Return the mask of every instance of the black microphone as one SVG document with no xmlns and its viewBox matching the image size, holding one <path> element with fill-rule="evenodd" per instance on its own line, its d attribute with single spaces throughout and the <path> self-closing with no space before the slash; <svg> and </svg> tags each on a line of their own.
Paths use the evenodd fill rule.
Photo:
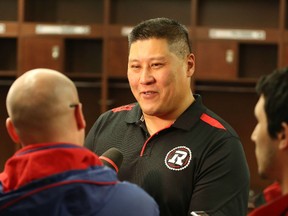
<svg viewBox="0 0 288 216">
<path fill-rule="evenodd" d="M 117 172 L 118 174 L 118 172 L 123 160 L 123 155 L 118 149 L 113 147 L 113 148 L 108 149 L 107 151 L 102 154 L 99 158 L 102 162 L 105 165 L 111 168 Z"/>
</svg>

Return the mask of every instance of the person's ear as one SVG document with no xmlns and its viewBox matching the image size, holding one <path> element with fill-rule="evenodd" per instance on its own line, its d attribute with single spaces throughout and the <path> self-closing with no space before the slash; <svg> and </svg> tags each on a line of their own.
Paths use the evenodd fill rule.
<svg viewBox="0 0 288 216">
<path fill-rule="evenodd" d="M 188 77 L 192 77 L 195 71 L 195 57 L 193 53 L 190 53 L 187 57 L 187 75 Z"/>
<path fill-rule="evenodd" d="M 10 137 L 13 141 L 14 142 L 17 144 L 20 144 L 20 139 L 16 131 L 16 129 L 10 117 L 9 116 L 6 120 L 6 128 Z"/>
<path fill-rule="evenodd" d="M 77 126 L 79 130 L 84 129 L 85 129 L 86 125 L 86 123 L 83 113 L 82 109 L 82 105 L 80 102 L 75 108 L 75 115 L 77 123 Z"/>
<path fill-rule="evenodd" d="M 279 149 L 288 149 L 288 124 L 285 122 L 283 122 L 282 125 L 283 131 L 282 129 L 281 133 L 278 134 L 278 138 L 280 139 Z"/>
</svg>

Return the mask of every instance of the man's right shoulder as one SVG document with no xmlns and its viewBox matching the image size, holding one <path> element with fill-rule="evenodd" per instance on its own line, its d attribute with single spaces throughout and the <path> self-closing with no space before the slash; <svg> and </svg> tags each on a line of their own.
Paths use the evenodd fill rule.
<svg viewBox="0 0 288 216">
<path fill-rule="evenodd" d="M 137 103 L 133 103 L 129 104 L 113 108 L 105 112 L 100 115 L 99 119 L 103 120 L 107 120 L 109 119 L 111 120 L 117 118 L 115 119 L 123 118 L 134 109 L 137 109 Z"/>
<path fill-rule="evenodd" d="M 119 125 L 119 122 L 125 122 L 125 120 L 127 117 L 127 115 L 131 116 L 132 117 L 132 119 L 135 114 L 135 112 L 131 112 L 135 109 L 137 109 L 137 103 L 131 103 L 133 104 L 129 104 L 114 108 L 107 111 L 101 114 L 96 121 L 96 124 L 94 125 L 101 125 L 114 124 L 114 122 L 117 122 L 117 125 Z"/>
<path fill-rule="evenodd" d="M 136 103 L 131 104 L 125 105 L 111 109 L 111 112 L 116 113 L 126 111 L 131 111 L 133 108 L 134 107 L 136 106 Z"/>
</svg>

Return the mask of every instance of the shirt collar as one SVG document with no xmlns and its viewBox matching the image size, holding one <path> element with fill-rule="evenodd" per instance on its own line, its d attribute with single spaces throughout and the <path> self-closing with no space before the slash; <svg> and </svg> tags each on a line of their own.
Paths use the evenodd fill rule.
<svg viewBox="0 0 288 216">
<path fill-rule="evenodd" d="M 200 95 L 195 94 L 194 97 L 195 97 L 195 101 L 181 114 L 172 126 L 178 128 L 186 130 L 190 130 L 198 121 L 203 112 L 207 109 L 202 103 L 202 99 Z M 132 110 L 128 112 L 125 121 L 128 123 L 133 124 L 139 124 L 139 125 L 144 122 L 144 118 L 139 104 L 137 102 L 136 104 Z"/>
<path fill-rule="evenodd" d="M 195 100 L 178 118 L 173 125 L 174 127 L 186 130 L 189 130 L 199 121 L 200 117 L 207 108 L 203 105 L 201 96 L 196 94 L 194 96 Z"/>
</svg>

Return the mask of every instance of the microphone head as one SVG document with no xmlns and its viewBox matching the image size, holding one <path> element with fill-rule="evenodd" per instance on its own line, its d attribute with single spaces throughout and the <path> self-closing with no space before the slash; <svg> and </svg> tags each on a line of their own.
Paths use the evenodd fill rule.
<svg viewBox="0 0 288 216">
<path fill-rule="evenodd" d="M 102 162 L 105 165 L 111 168 L 117 172 L 118 174 L 118 171 L 122 163 L 123 159 L 123 155 L 117 148 L 113 147 L 104 152 L 99 158 Z"/>
</svg>

